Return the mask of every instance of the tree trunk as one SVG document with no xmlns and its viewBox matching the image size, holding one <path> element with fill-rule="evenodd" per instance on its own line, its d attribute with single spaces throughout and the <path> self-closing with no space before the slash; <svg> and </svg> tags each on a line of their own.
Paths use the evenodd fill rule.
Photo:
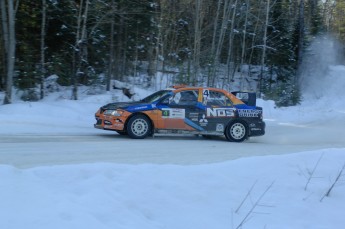
<svg viewBox="0 0 345 229">
<path fill-rule="evenodd" d="M 15 35 L 15 15 L 16 11 L 14 6 L 15 4 L 14 0 L 7 0 L 7 13 L 6 10 L 6 5 L 5 0 L 1 0 L 1 5 L 3 24 L 4 40 L 5 48 L 5 52 L 7 52 L 6 59 L 6 68 L 7 72 L 6 81 L 6 89 L 5 93 L 4 104 L 8 104 L 12 103 L 12 90 L 14 73 L 15 57 L 16 38 Z"/>
<path fill-rule="evenodd" d="M 44 86 L 45 79 L 45 75 L 46 71 L 45 66 L 45 44 L 46 26 L 46 0 L 42 0 L 42 14 L 41 33 L 41 69 L 40 88 L 40 98 L 43 99 L 45 95 L 44 94 L 45 84 Z"/>
<path fill-rule="evenodd" d="M 116 48 L 114 56 L 115 56 L 114 66 L 115 78 L 117 80 L 122 80 L 125 72 L 125 56 L 126 54 L 124 50 L 125 50 L 126 45 L 124 41 L 125 41 L 125 16 L 124 16 L 126 13 L 123 9 L 119 8 L 120 13 L 119 18 L 119 26 L 117 36 L 116 44 Z"/>
<path fill-rule="evenodd" d="M 212 74 L 212 82 L 210 86 L 215 86 L 215 82 L 217 70 L 219 66 L 221 50 L 223 46 L 224 42 L 225 34 L 227 29 L 227 25 L 229 21 L 232 4 L 232 0 L 225 1 L 225 2 L 223 10 L 222 21 L 220 29 L 219 36 L 216 49 L 214 56 L 214 66 Z"/>
<path fill-rule="evenodd" d="M 243 71 L 244 61 L 245 57 L 246 43 L 247 25 L 248 21 L 248 16 L 250 7 L 249 6 L 249 0 L 247 0 L 246 3 L 246 12 L 243 33 L 242 47 L 241 58 L 241 66 L 240 64 L 241 72 L 241 85 L 240 87 L 243 92 L 244 89 L 244 79 L 245 77 Z"/>
<path fill-rule="evenodd" d="M 258 30 L 258 29 L 261 22 L 261 20 L 256 20 L 254 30 L 253 32 L 255 35 L 252 36 L 251 48 L 252 46 L 248 62 L 250 64 L 252 63 L 254 51 L 255 49 L 256 37 L 259 37 L 256 35 Z M 261 11 L 263 10 L 258 10 L 256 18 L 257 17 L 258 19 L 261 18 L 263 12 Z M 262 1 L 263 0 L 260 0 L 260 6 L 262 2 Z"/>
<path fill-rule="evenodd" d="M 298 21 L 299 27 L 298 48 L 298 59 L 297 72 L 297 76 L 295 80 L 295 85 L 297 82 L 297 78 L 300 77 L 302 70 L 301 68 L 303 60 L 303 56 L 304 38 L 304 3 L 305 5 L 304 0 L 300 0 L 299 13 L 299 17 Z"/>
<path fill-rule="evenodd" d="M 114 28 L 115 24 L 114 22 L 114 18 L 112 15 L 111 19 L 110 28 L 110 47 L 109 62 L 108 73 L 106 85 L 106 90 L 109 91 L 110 91 L 111 81 L 113 77 L 114 73 L 114 37 Z"/>
<path fill-rule="evenodd" d="M 194 70 L 193 74 L 193 78 L 191 82 L 194 87 L 196 83 L 200 73 L 200 62 L 201 42 L 201 28 L 203 19 L 202 12 L 202 1 L 204 0 L 196 0 L 195 18 L 193 19 L 195 20 L 194 27 L 194 43 L 193 62 L 193 70 Z"/>
<path fill-rule="evenodd" d="M 213 76 L 214 78 L 213 72 L 215 72 L 216 64 L 215 62 L 216 56 L 215 58 L 216 43 L 216 39 L 218 31 L 218 21 L 220 13 L 221 6 L 222 4 L 222 0 L 218 0 L 217 7 L 216 15 L 215 18 L 213 28 L 213 32 L 211 50 L 211 65 L 210 63 L 211 70 L 209 71 L 210 73 L 208 77 L 208 81 L 207 85 L 211 85 L 211 82 L 213 82 Z"/>
<path fill-rule="evenodd" d="M 87 70 L 88 64 L 88 47 L 87 28 L 87 24 L 89 8 L 89 4 L 90 4 L 89 0 L 86 0 L 84 13 L 83 16 L 83 24 L 81 34 L 81 48 L 80 46 L 81 51 L 80 66 L 81 72 L 83 72 L 82 78 L 82 82 L 85 84 L 87 84 L 88 76 Z"/>
<path fill-rule="evenodd" d="M 227 77 L 229 80 L 227 81 L 232 81 L 233 79 L 233 75 L 230 79 L 230 73 L 232 76 L 231 72 L 231 66 L 233 46 L 234 34 L 235 19 L 237 6 L 238 0 L 235 0 L 232 16 L 231 21 L 231 25 L 229 35 L 229 43 L 227 59 Z M 233 70 L 234 72 L 234 69 Z"/>
<path fill-rule="evenodd" d="M 8 49 L 9 46 L 8 43 L 9 34 L 8 29 L 8 18 L 6 8 L 7 10 L 6 5 L 4 0 L 1 0 L 0 5 L 1 9 L 2 23 L 3 37 L 4 45 L 4 49 L 7 57 Z"/>
<path fill-rule="evenodd" d="M 269 14 L 270 4 L 270 0 L 267 0 L 266 11 L 265 25 L 264 29 L 263 42 L 263 46 L 261 59 L 261 63 L 260 78 L 258 86 L 259 97 L 261 98 L 261 94 L 263 91 L 263 77 L 265 62 L 266 53 L 267 45 L 267 30 L 269 22 Z"/>
<path fill-rule="evenodd" d="M 73 82 L 72 99 L 77 100 L 78 98 L 78 86 L 79 80 L 83 77 L 85 77 L 86 72 L 84 66 L 87 61 L 87 42 L 86 25 L 88 16 L 88 12 L 89 0 L 87 0 L 84 4 L 84 0 L 81 0 L 80 2 L 77 22 L 76 41 L 76 43 L 75 48 L 77 61 L 76 62 L 77 66 L 76 68 L 75 77 L 73 77 Z"/>
<path fill-rule="evenodd" d="M 148 57 L 148 67 L 147 71 L 148 75 L 148 87 L 152 86 L 153 81 L 154 83 L 154 79 L 156 72 L 156 62 L 155 53 L 154 38 L 153 34 L 150 34 L 149 40 L 148 51 L 147 53 Z"/>
<path fill-rule="evenodd" d="M 7 65 L 8 45 L 8 21 L 6 8 L 5 3 L 6 2 L 2 0 L 0 1 L 1 23 L 2 21 L 1 27 L 2 31 L 1 35 L 0 39 L 1 38 L 3 50 L 2 54 L 3 66 L 3 74 L 1 77 L 1 82 L 0 89 L 4 89 L 5 90 L 6 79 L 7 73 Z"/>
</svg>

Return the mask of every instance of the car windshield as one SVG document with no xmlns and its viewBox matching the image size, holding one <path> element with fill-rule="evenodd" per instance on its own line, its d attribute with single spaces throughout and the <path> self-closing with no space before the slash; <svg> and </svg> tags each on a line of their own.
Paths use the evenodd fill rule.
<svg viewBox="0 0 345 229">
<path fill-rule="evenodd" d="M 146 103 L 151 103 L 161 98 L 171 92 L 171 90 L 160 90 L 162 91 L 158 91 L 152 94 L 141 100 L 139 101 Z"/>
</svg>

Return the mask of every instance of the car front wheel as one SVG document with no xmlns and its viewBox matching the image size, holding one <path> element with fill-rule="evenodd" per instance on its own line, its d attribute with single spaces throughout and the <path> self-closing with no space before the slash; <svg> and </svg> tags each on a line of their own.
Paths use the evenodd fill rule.
<svg viewBox="0 0 345 229">
<path fill-rule="evenodd" d="M 136 115 L 132 117 L 131 117 L 127 125 L 127 132 L 130 137 L 136 139 L 142 139 L 146 137 L 151 133 L 151 129 L 152 129 L 150 121 L 146 116 L 142 115 Z"/>
<path fill-rule="evenodd" d="M 248 129 L 246 123 L 242 121 L 238 120 L 239 121 L 235 121 L 229 124 L 227 128 L 226 127 L 225 135 L 228 141 L 237 142 L 241 142 L 248 138 Z"/>
</svg>

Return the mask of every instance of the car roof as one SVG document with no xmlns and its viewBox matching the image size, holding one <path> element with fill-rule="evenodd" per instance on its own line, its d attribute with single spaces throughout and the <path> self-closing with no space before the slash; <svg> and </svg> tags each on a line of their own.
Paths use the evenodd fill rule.
<svg viewBox="0 0 345 229">
<path fill-rule="evenodd" d="M 226 90 L 218 88 L 210 87 L 194 86 L 188 86 L 183 84 L 181 85 L 176 85 L 170 86 L 170 87 L 166 89 L 169 90 L 182 90 L 180 91 L 184 90 L 199 89 L 203 89 L 216 90 L 228 92 Z"/>
<path fill-rule="evenodd" d="M 224 89 L 217 88 L 211 87 L 194 87 L 182 85 L 177 85 L 168 89 L 171 89 L 175 92 L 173 93 L 177 93 L 181 91 L 190 90 L 197 90 L 201 89 L 205 90 L 209 90 L 221 92 L 227 95 L 231 100 L 234 104 L 243 104 L 245 103 L 236 97 L 236 96 Z"/>
</svg>

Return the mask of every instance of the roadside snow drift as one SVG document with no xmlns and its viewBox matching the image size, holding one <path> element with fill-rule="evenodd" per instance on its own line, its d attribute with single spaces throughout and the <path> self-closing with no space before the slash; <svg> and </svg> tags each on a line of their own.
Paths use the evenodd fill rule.
<svg viewBox="0 0 345 229">
<path fill-rule="evenodd" d="M 288 229 L 310 228 L 317 229 L 343 228 L 345 221 L 343 215 L 345 211 L 345 189 L 343 172 L 337 183 L 336 179 L 345 163 L 345 149 L 330 149 L 325 150 L 280 156 L 255 157 L 216 164 L 189 166 L 165 165 L 138 165 L 94 164 L 42 167 L 23 170 L 4 165 L 0 166 L 0 228 L 13 229 L 25 228 L 30 229 L 73 229 L 77 228 L 90 229 L 132 229 L 136 228 L 147 229 L 191 229 L 265 228 Z M 324 195 L 331 189 L 329 196 Z"/>
</svg>

